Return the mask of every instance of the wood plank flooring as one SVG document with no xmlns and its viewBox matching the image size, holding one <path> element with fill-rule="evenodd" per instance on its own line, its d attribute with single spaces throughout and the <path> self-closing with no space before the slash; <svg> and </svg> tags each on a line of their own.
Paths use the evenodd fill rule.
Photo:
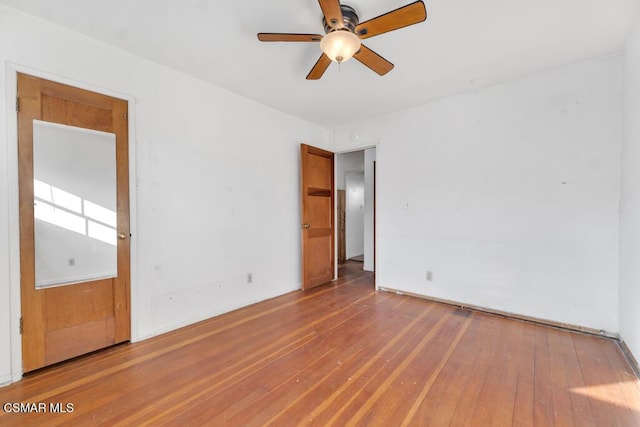
<svg viewBox="0 0 640 427">
<path fill-rule="evenodd" d="M 389 293 L 374 293 L 372 273 L 361 272 L 362 263 L 350 262 L 341 267 L 341 278 L 336 285 L 323 286 L 307 292 L 295 292 L 138 343 L 123 345 L 44 369 L 0 390 L 0 425 L 138 425 L 289 426 L 293 425 L 482 426 L 640 426 L 640 383 L 615 342 L 607 339 L 540 326 Z M 46 412 L 18 413 L 6 412 L 5 403 L 45 404 Z M 73 412 L 52 413 L 49 403 L 73 404 Z"/>
</svg>

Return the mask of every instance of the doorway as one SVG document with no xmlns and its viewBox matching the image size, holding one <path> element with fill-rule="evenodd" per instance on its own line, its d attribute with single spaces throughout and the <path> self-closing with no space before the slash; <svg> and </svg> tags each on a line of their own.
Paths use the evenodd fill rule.
<svg viewBox="0 0 640 427">
<path fill-rule="evenodd" d="M 366 149 L 336 154 L 336 181 L 339 225 L 338 234 L 338 276 L 341 276 L 343 271 L 358 268 L 365 271 L 375 271 L 375 251 L 375 148 Z M 349 269 L 339 268 L 349 263 Z"/>
<path fill-rule="evenodd" d="M 18 73 L 18 159 L 20 238 L 20 267 L 22 350 L 22 371 L 27 372 L 130 339 L 130 263 L 128 105 L 127 101 L 24 74 Z"/>
</svg>

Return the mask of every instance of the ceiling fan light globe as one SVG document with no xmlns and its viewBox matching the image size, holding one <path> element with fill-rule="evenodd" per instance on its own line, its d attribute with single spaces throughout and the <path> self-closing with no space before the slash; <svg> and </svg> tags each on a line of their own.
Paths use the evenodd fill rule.
<svg viewBox="0 0 640 427">
<path fill-rule="evenodd" d="M 340 63 L 348 60 L 360 49 L 361 43 L 357 35 L 347 30 L 337 30 L 331 32 L 324 36 L 320 43 L 320 48 L 332 61 Z"/>
</svg>

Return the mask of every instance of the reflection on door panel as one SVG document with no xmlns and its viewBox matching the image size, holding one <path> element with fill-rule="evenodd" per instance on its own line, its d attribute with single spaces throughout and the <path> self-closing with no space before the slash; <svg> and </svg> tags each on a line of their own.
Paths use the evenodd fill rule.
<svg viewBox="0 0 640 427">
<path fill-rule="evenodd" d="M 35 229 L 35 285 L 38 289 L 49 286 L 70 284 L 117 276 L 116 184 L 115 134 L 35 120 L 33 124 L 34 140 L 34 207 Z"/>
</svg>

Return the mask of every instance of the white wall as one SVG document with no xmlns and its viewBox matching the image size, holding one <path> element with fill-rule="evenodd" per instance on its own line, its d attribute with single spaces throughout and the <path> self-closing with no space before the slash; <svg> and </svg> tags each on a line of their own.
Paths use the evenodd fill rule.
<svg viewBox="0 0 640 427">
<path fill-rule="evenodd" d="M 336 188 L 340 190 L 345 190 L 345 174 L 349 172 L 358 171 L 364 171 L 364 150 L 359 150 L 345 153 L 339 153 L 335 155 L 336 183 Z"/>
<path fill-rule="evenodd" d="M 336 129 L 336 150 L 354 149 L 354 139 L 365 146 L 377 141 L 377 232 L 377 281 L 380 286 L 618 333 L 618 206 L 620 180 L 622 57 L 618 55 L 564 67 L 342 127 Z M 426 281 L 426 270 L 433 271 L 433 281 Z"/>
<path fill-rule="evenodd" d="M 640 361 L 640 21 L 629 37 L 625 51 L 624 72 L 624 110 L 622 160 L 622 180 L 620 234 L 620 331 L 621 336 L 633 353 L 637 361 Z"/>
<path fill-rule="evenodd" d="M 352 172 L 345 173 L 345 210 L 346 234 L 345 238 L 346 242 L 346 255 L 347 259 L 364 254 L 364 205 L 365 207 L 364 171 Z"/>
<path fill-rule="evenodd" d="M 299 214 L 299 143 L 304 142 L 329 149 L 328 131 L 188 76 L 40 20 L 0 6 L 0 99 L 7 100 L 0 105 L 0 289 L 0 383 L 9 381 L 20 370 L 19 341 L 11 327 L 19 318 L 17 226 L 17 168 L 14 139 L 9 137 L 15 116 L 10 109 L 14 101 L 7 98 L 15 84 L 11 76 L 14 65 L 79 85 L 136 99 L 130 110 L 133 120 L 130 140 L 135 154 L 136 190 L 132 195 L 137 214 L 133 221 L 138 227 L 132 239 L 137 248 L 132 285 L 133 337 L 143 338 L 300 287 Z M 246 284 L 246 273 L 253 273 L 253 283 Z"/>
</svg>

